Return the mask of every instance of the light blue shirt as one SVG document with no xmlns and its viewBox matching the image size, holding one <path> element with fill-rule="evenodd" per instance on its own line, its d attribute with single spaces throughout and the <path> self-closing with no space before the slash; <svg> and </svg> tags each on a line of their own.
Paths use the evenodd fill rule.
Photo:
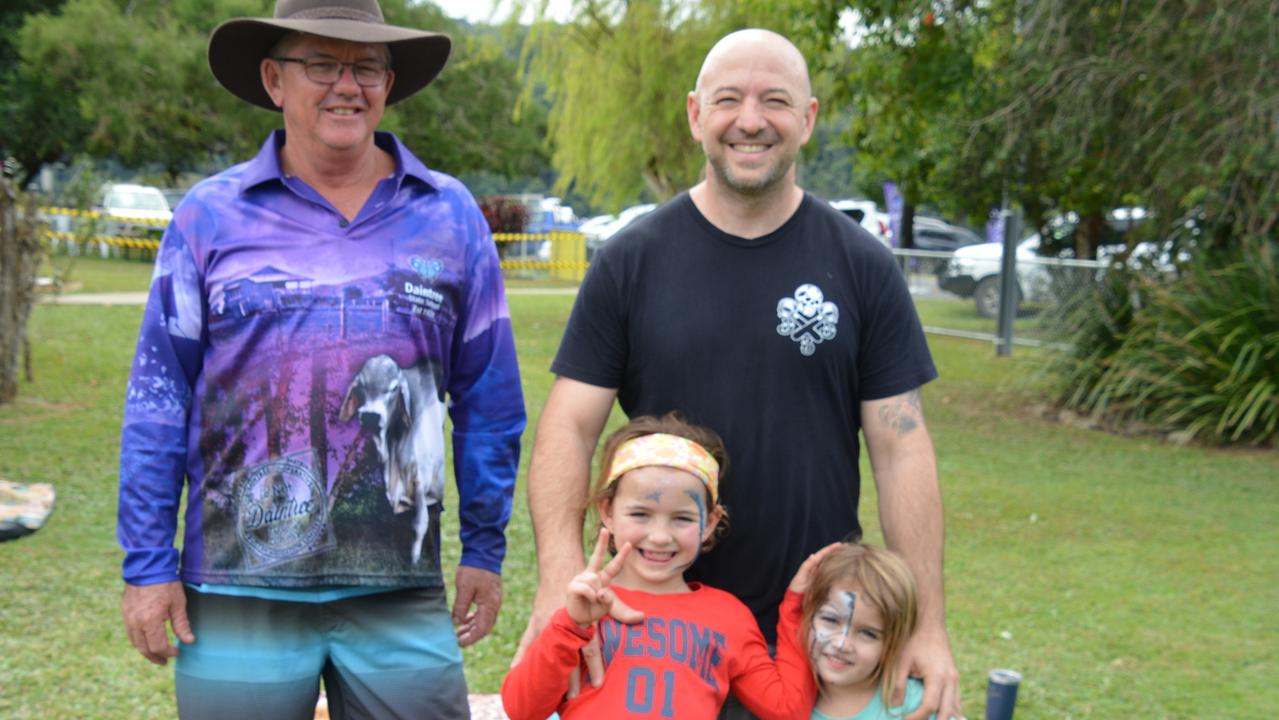
<svg viewBox="0 0 1279 720">
<path fill-rule="evenodd" d="M 890 711 L 885 708 L 881 695 L 881 690 L 877 689 L 875 694 L 868 705 L 855 715 L 844 717 L 837 717 L 831 716 L 814 709 L 811 716 L 811 720 L 894 720 L 904 717 L 915 710 L 921 705 L 923 697 L 923 682 L 909 677 L 903 705 Z M 935 720 L 936 716 L 932 715 L 929 720 Z"/>
</svg>

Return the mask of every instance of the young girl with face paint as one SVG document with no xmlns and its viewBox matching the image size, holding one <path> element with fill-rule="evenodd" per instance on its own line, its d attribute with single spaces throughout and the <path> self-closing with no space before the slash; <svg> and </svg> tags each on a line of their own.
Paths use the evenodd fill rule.
<svg viewBox="0 0 1279 720">
<path fill-rule="evenodd" d="M 889 707 L 896 690 L 892 682 L 900 659 L 900 651 L 915 629 L 917 618 L 917 586 L 908 565 L 897 555 L 887 549 L 861 544 L 845 544 L 826 554 L 813 571 L 803 602 L 803 636 L 820 690 L 811 720 L 893 720 L 904 717 L 918 708 L 923 696 L 922 682 L 909 678 L 901 707 Z"/>
<path fill-rule="evenodd" d="M 798 571 L 781 606 L 775 662 L 749 608 L 729 593 L 684 580 L 683 573 L 702 552 L 710 550 L 724 526 L 726 512 L 718 502 L 720 482 L 727 464 L 726 450 L 716 434 L 673 415 L 637 418 L 607 438 L 592 502 L 603 524 L 588 567 L 567 586 L 565 604 L 506 678 L 502 690 L 503 706 L 512 720 L 542 720 L 555 710 L 565 720 L 580 718 L 715 718 L 730 691 L 762 720 L 808 719 L 816 694 L 816 682 L 799 639 L 802 594 L 821 553 L 813 555 Z M 600 687 L 585 684 L 580 694 L 568 699 L 569 675 L 582 664 L 580 650 L 598 636 L 606 671 Z M 635 618 L 642 612 L 642 619 L 629 625 L 614 618 Z"/>
</svg>

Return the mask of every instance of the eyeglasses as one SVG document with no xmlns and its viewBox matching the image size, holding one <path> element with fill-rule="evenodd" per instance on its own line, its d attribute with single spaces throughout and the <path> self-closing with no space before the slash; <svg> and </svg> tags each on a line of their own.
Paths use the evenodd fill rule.
<svg viewBox="0 0 1279 720">
<path fill-rule="evenodd" d="M 386 78 L 389 68 L 388 64 L 377 60 L 364 60 L 348 63 L 325 57 L 302 58 L 282 57 L 271 58 L 278 62 L 290 62 L 303 64 L 306 75 L 311 81 L 322 84 L 333 84 L 338 82 L 346 67 L 351 67 L 355 81 L 362 87 L 375 87 L 381 85 Z"/>
</svg>

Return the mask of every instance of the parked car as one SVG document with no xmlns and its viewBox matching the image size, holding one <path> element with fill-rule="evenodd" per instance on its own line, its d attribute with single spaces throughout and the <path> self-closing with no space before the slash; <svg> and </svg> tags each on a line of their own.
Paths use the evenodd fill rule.
<svg viewBox="0 0 1279 720">
<path fill-rule="evenodd" d="M 632 222 L 655 209 L 658 205 L 650 203 L 632 206 L 621 211 L 613 220 L 599 224 L 590 230 L 578 229 L 586 235 L 586 251 L 589 260 L 597 250 L 614 235 Z"/>
<path fill-rule="evenodd" d="M 834 208 L 851 218 L 887 247 L 892 247 L 890 223 L 888 215 L 880 211 L 877 205 L 874 201 L 862 199 L 841 199 L 828 201 Z"/>
<path fill-rule="evenodd" d="M 134 184 L 114 183 L 104 185 L 101 191 L 99 208 L 104 220 L 103 232 L 108 235 L 136 236 L 141 235 L 159 235 L 163 228 L 172 218 L 172 212 L 162 191 L 156 187 Z"/>
<path fill-rule="evenodd" d="M 1081 260 L 1074 257 L 1073 245 L 1066 242 L 1062 251 L 1050 259 L 1041 254 L 1042 241 L 1038 232 L 1020 241 L 1016 248 L 1017 306 L 1024 302 L 1046 303 L 1055 301 L 1054 292 L 1059 295 L 1082 282 L 1092 282 L 1101 271 L 1122 259 L 1126 267 L 1159 273 L 1170 273 L 1190 259 L 1187 248 L 1179 248 L 1174 261 L 1167 242 L 1139 242 L 1125 255 L 1124 234 L 1145 214 L 1138 209 L 1121 208 L 1110 214 L 1108 224 L 1112 233 L 1108 235 L 1109 242 L 1098 247 L 1096 260 Z M 978 314 L 987 317 L 997 317 L 1000 297 L 999 276 L 1002 261 L 1003 245 L 998 243 L 983 243 L 958 248 L 948 263 L 938 273 L 938 282 L 942 290 L 973 300 Z M 1063 247 L 1063 240 L 1072 236 L 1077 219 L 1069 215 L 1049 225 L 1054 247 Z"/>
<path fill-rule="evenodd" d="M 920 250 L 950 253 L 962 247 L 985 243 L 984 238 L 968 228 L 933 217 L 916 215 L 913 219 L 912 228 L 913 250 Z M 918 272 L 932 274 L 942 271 L 948 262 L 946 258 L 916 256 L 911 258 L 912 267 Z"/>
<path fill-rule="evenodd" d="M 609 214 L 605 214 L 590 217 L 584 220 L 577 226 L 576 231 L 580 233 L 586 237 L 586 252 L 588 259 L 599 245 L 593 244 L 592 240 L 603 227 L 616 220 L 616 216 Z M 539 248 L 537 255 L 539 260 L 550 261 L 552 253 L 551 240 L 544 241 Z"/>
<path fill-rule="evenodd" d="M 985 239 L 970 229 L 937 218 L 916 215 L 913 219 L 913 241 L 916 249 L 942 251 L 950 252 L 966 246 L 985 243 Z"/>
<path fill-rule="evenodd" d="M 578 232 L 588 236 L 597 234 L 599 230 L 616 220 L 616 216 L 612 214 L 602 214 L 585 219 L 578 228 Z"/>
<path fill-rule="evenodd" d="M 938 273 L 938 282 L 941 289 L 964 298 L 973 298 L 979 315 L 989 318 L 997 317 L 1000 297 L 1000 273 L 1004 246 L 999 243 L 983 243 L 961 247 Z M 1018 282 L 1017 306 L 1025 299 L 1039 300 L 1047 295 L 1051 279 L 1037 252 L 1041 238 L 1036 234 L 1021 241 L 1016 248 L 1016 267 Z"/>
<path fill-rule="evenodd" d="M 528 209 L 528 222 L 526 226 L 526 232 L 537 233 L 576 229 L 579 223 L 571 206 L 563 205 L 559 197 L 545 197 L 536 200 L 536 204 L 525 202 Z M 530 196 L 530 200 L 537 196 Z"/>
</svg>

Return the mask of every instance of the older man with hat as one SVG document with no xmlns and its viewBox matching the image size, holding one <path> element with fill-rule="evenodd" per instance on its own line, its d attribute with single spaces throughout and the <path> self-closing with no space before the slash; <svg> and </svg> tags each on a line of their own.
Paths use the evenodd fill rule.
<svg viewBox="0 0 1279 720">
<path fill-rule="evenodd" d="M 143 656 L 159 665 L 176 656 L 176 700 L 181 717 L 309 718 L 322 680 L 334 717 L 460 718 L 468 715 L 460 649 L 490 632 L 501 602 L 500 573 L 525 413 L 499 262 L 486 224 L 472 196 L 457 180 L 423 165 L 394 135 L 376 131 L 385 107 L 423 89 L 444 68 L 451 46 L 448 36 L 387 25 L 375 0 L 279 0 L 273 18 L 243 18 L 222 23 L 209 38 L 209 63 L 218 82 L 246 102 L 283 114 L 283 129 L 270 134 L 256 157 L 201 182 L 183 199 L 163 237 L 127 392 L 122 438 L 118 536 L 125 551 L 123 613 L 130 640 Z M 445 453 L 444 412 L 452 420 L 452 452 L 462 549 L 450 612 L 440 560 Z M 173 547 L 184 485 L 187 489 L 181 553 Z"/>
</svg>

